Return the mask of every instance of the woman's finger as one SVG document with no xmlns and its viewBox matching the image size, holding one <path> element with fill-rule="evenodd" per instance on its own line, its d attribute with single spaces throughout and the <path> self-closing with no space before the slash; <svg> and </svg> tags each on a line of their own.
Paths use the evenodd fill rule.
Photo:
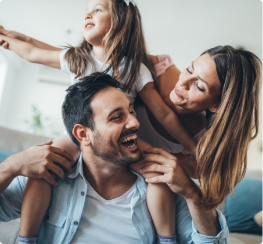
<svg viewBox="0 0 263 244">
<path fill-rule="evenodd" d="M 151 153 L 156 154 L 158 154 L 163 156 L 169 159 L 175 159 L 177 158 L 165 150 L 161 148 L 147 148 L 149 149 L 145 149 L 144 152 L 147 154 Z"/>
<path fill-rule="evenodd" d="M 148 183 L 166 183 L 167 185 L 168 179 L 167 181 L 167 176 L 165 175 L 159 175 L 151 178 L 147 178 L 144 180 Z"/>
<path fill-rule="evenodd" d="M 144 167 L 140 169 L 140 173 L 161 173 L 166 174 L 170 172 L 171 170 L 171 168 L 169 167 L 158 164 L 150 164 L 152 165 L 144 166 Z"/>
<path fill-rule="evenodd" d="M 159 154 L 149 153 L 150 154 L 145 154 L 142 159 L 141 161 L 144 163 L 156 163 L 166 166 L 174 167 L 176 164 L 177 160 L 176 158 L 172 159 L 165 157 Z"/>
</svg>

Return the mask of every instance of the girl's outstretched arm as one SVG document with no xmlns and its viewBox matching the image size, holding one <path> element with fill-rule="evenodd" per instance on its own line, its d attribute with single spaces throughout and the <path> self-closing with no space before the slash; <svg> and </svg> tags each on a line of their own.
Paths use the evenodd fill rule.
<svg viewBox="0 0 263 244">
<path fill-rule="evenodd" d="M 167 106 L 154 87 L 154 82 L 148 82 L 139 93 L 139 95 L 145 104 L 150 110 L 158 121 L 165 129 L 165 130 L 179 142 L 191 151 L 194 156 L 195 154 L 196 144 L 193 139 L 183 126 L 180 120 L 176 114 Z"/>
<path fill-rule="evenodd" d="M 20 231 L 20 236 L 37 236 L 42 222 L 50 202 L 51 192 L 51 185 L 44 180 L 40 179 L 29 179 L 26 186 L 24 193 L 21 212 Z M 70 164 L 74 165 L 80 153 L 78 148 L 72 141 L 68 135 L 57 138 L 52 145 L 59 148 L 63 149 L 68 152 L 72 156 L 75 161 Z"/>
<path fill-rule="evenodd" d="M 14 51 L 16 54 L 30 62 L 35 63 L 37 63 L 49 66 L 55 68 L 60 68 L 59 50 L 49 50 L 37 47 L 34 45 L 30 43 L 13 38 L 4 35 L 0 35 L 0 40 L 7 43 L 10 50 Z"/>
<path fill-rule="evenodd" d="M 0 34 L 19 40 L 29 43 L 35 46 L 36 47 L 48 50 L 60 50 L 60 48 L 56 47 L 50 45 L 35 39 L 31 37 L 30 37 L 18 32 L 4 29 L 4 27 L 2 26 L 0 26 Z M 9 45 L 8 42 L 6 42 L 0 39 L 0 45 L 5 48 L 8 49 Z"/>
</svg>

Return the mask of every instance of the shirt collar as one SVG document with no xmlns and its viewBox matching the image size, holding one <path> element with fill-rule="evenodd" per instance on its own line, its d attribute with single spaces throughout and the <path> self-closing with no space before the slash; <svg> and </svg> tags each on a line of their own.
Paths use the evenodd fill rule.
<svg viewBox="0 0 263 244">
<path fill-rule="evenodd" d="M 72 172 L 67 176 L 70 178 L 76 178 L 78 175 L 79 173 L 84 179 L 83 166 L 84 161 L 83 163 L 82 153 L 81 153 L 78 160 L 77 164 L 73 167 Z"/>
</svg>

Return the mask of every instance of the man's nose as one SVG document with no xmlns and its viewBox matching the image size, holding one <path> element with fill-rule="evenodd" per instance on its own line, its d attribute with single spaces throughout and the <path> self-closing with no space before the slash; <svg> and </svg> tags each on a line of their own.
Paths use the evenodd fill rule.
<svg viewBox="0 0 263 244">
<path fill-rule="evenodd" d="M 135 116 L 131 114 L 129 114 L 127 118 L 126 124 L 125 128 L 126 126 L 126 129 L 138 129 L 140 125 L 139 122 Z"/>
</svg>

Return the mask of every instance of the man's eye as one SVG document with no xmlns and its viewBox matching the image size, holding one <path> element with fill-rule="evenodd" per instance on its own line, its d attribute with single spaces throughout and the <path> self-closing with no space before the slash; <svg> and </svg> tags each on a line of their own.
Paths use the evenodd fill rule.
<svg viewBox="0 0 263 244">
<path fill-rule="evenodd" d="M 117 117 L 113 117 L 112 116 L 111 121 L 116 120 L 121 120 L 121 116 L 115 116 Z"/>
<path fill-rule="evenodd" d="M 186 68 L 187 72 L 191 74 L 193 73 L 188 69 L 190 68 Z"/>
</svg>

